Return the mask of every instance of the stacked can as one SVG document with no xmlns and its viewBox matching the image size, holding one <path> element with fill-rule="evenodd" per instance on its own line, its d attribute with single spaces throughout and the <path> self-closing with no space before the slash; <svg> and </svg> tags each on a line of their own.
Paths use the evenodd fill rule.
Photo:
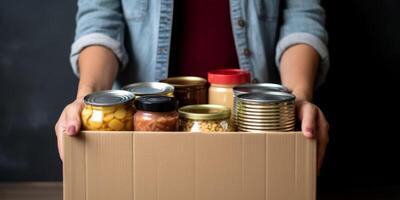
<svg viewBox="0 0 400 200">
<path fill-rule="evenodd" d="M 269 92 L 240 94 L 236 96 L 235 111 L 235 115 L 234 119 L 236 127 L 239 131 L 250 132 L 275 131 L 293 131 L 295 127 L 295 106 L 294 104 L 295 96 L 286 92 L 273 91 Z"/>
<path fill-rule="evenodd" d="M 284 86 L 279 84 L 269 83 L 255 83 L 253 84 L 245 84 L 237 86 L 233 88 L 234 98 L 234 103 L 233 101 L 234 106 L 232 114 L 232 116 L 233 123 L 236 127 L 237 112 L 238 114 L 237 107 L 238 107 L 237 103 L 237 99 L 238 95 L 252 93 L 276 92 L 278 92 L 290 93 L 290 91 Z"/>
</svg>

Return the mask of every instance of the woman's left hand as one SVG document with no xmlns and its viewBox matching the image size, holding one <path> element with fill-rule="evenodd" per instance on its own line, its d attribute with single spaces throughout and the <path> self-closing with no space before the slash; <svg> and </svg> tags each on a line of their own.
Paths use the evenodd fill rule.
<svg viewBox="0 0 400 200">
<path fill-rule="evenodd" d="M 320 168 L 321 168 L 325 154 L 326 148 L 329 141 L 329 137 L 328 133 L 329 129 L 329 125 L 322 111 L 315 105 L 309 101 L 303 100 L 296 100 L 296 111 L 298 119 L 301 121 L 301 129 L 305 136 L 309 138 L 315 138 L 317 141 L 317 164 L 318 172 Z"/>
</svg>

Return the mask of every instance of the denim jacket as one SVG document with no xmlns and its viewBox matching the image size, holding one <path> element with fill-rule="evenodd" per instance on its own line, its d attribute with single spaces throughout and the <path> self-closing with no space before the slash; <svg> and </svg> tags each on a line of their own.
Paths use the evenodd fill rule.
<svg viewBox="0 0 400 200">
<path fill-rule="evenodd" d="M 74 73 L 78 75 L 77 61 L 81 50 L 90 45 L 102 45 L 112 50 L 121 63 L 123 71 L 123 76 L 131 81 L 152 81 L 164 79 L 168 76 L 168 71 L 173 15 L 173 0 L 78 0 L 77 22 L 75 40 L 72 46 L 70 59 Z M 317 80 L 317 86 L 325 79 L 329 65 L 329 57 L 326 45 L 328 38 L 324 25 L 325 15 L 324 11 L 320 4 L 320 0 L 230 0 L 230 8 L 231 22 L 237 54 L 239 61 L 240 68 L 250 71 L 254 82 L 279 82 L 279 69 L 280 59 L 284 51 L 291 46 L 299 43 L 311 45 L 319 54 L 321 59 Z"/>
</svg>

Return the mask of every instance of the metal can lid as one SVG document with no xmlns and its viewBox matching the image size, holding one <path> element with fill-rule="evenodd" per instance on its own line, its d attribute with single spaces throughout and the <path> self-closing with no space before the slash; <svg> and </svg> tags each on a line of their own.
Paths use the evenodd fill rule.
<svg viewBox="0 0 400 200">
<path fill-rule="evenodd" d="M 176 98 L 165 96 L 145 96 L 137 99 L 136 103 L 135 101 L 135 106 L 137 110 L 140 110 L 154 112 L 167 112 L 176 111 L 178 107 L 178 101 Z"/>
<path fill-rule="evenodd" d="M 176 77 L 171 77 L 160 81 L 166 83 L 167 83 L 177 88 L 196 87 L 200 86 L 202 87 L 206 85 L 207 84 L 207 80 L 203 78 L 194 76 L 180 76 Z"/>
<path fill-rule="evenodd" d="M 179 109 L 179 114 L 181 118 L 196 120 L 219 120 L 226 119 L 230 118 L 230 109 L 227 107 L 221 105 L 207 104 L 196 104 L 198 105 L 193 105 L 185 106 Z"/>
<path fill-rule="evenodd" d="M 122 89 L 131 92 L 137 96 L 157 95 L 162 95 L 170 93 L 174 91 L 174 86 L 171 85 L 166 83 L 156 82 L 143 82 L 139 83 L 135 83 L 124 86 Z"/>
<path fill-rule="evenodd" d="M 234 87 L 233 90 L 235 95 L 250 93 L 259 92 L 268 92 L 272 91 L 285 92 L 289 93 L 290 91 L 285 86 L 277 84 L 271 83 L 260 83 L 258 84 L 245 84 Z"/>
<path fill-rule="evenodd" d="M 244 103 L 248 102 L 249 103 L 258 103 L 262 104 L 267 103 L 265 104 L 272 103 L 276 103 L 280 102 L 293 101 L 295 100 L 295 96 L 289 93 L 281 92 L 264 92 L 260 93 L 253 93 L 241 94 L 237 96 L 238 100 Z"/>
<path fill-rule="evenodd" d="M 84 99 L 84 103 L 88 105 L 99 106 L 111 106 L 120 104 L 124 104 L 133 100 L 135 96 L 135 95 L 130 92 L 122 90 L 104 90 L 102 91 L 94 92 L 85 96 Z"/>
</svg>

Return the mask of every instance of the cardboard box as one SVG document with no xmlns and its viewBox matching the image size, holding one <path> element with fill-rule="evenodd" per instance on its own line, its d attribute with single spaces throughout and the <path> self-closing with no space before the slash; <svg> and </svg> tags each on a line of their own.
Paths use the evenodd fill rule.
<svg viewBox="0 0 400 200">
<path fill-rule="evenodd" d="M 316 200 L 316 142 L 305 138 L 300 132 L 233 133 L 207 134 L 182 133 L 116 132 L 94 132 L 89 131 L 81 133 L 78 137 L 64 136 L 64 200 L 259 200 Z"/>
</svg>

